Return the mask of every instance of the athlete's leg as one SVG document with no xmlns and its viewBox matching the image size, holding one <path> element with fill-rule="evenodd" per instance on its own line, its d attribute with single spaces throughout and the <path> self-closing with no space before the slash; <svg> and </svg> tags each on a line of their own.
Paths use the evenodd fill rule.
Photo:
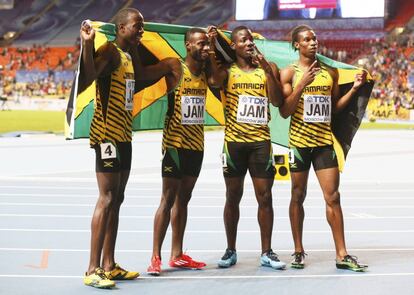
<svg viewBox="0 0 414 295">
<path fill-rule="evenodd" d="M 239 218 L 240 213 L 239 206 L 243 193 L 244 179 L 244 175 L 239 177 L 225 177 L 226 191 L 226 200 L 224 210 L 224 221 L 226 233 L 227 241 L 227 248 L 232 250 L 236 249 L 237 230 Z"/>
<path fill-rule="evenodd" d="M 177 178 L 169 177 L 163 177 L 162 194 L 160 204 L 156 212 L 154 220 L 153 246 L 153 252 L 152 257 L 155 258 L 156 256 L 161 257 L 161 249 L 170 220 L 170 213 L 174 203 L 177 194 L 180 188 L 181 180 Z"/>
<path fill-rule="evenodd" d="M 261 236 L 261 241 L 262 253 L 268 252 L 271 248 L 271 244 L 273 225 L 274 215 L 272 203 L 272 194 L 271 190 L 274 180 L 273 178 L 262 178 L 252 177 L 253 184 L 258 204 L 258 220 L 260 228 Z"/>
<path fill-rule="evenodd" d="M 104 172 L 97 172 L 96 174 L 99 191 L 99 196 L 92 219 L 91 226 L 91 247 L 90 260 L 88 270 L 88 274 L 94 272 L 97 267 L 100 267 L 101 254 L 105 237 L 107 230 L 108 220 L 112 209 L 115 205 L 119 188 L 121 174 L 118 172 L 114 173 Z"/>
<path fill-rule="evenodd" d="M 343 216 L 341 207 L 340 203 L 339 182 L 339 171 L 337 167 L 332 168 L 317 170 L 316 173 L 319 182 L 324 195 L 324 197 L 326 204 L 326 215 L 327 219 L 332 231 L 335 244 L 336 251 L 336 255 L 337 259 L 341 260 L 347 253 L 345 244 Z"/>
<path fill-rule="evenodd" d="M 176 195 L 175 201 L 171 213 L 172 238 L 172 242 L 171 259 L 176 259 L 182 255 L 183 241 L 185 228 L 186 226 L 188 210 L 188 204 L 191 198 L 192 192 L 198 177 L 190 176 L 183 176 L 181 180 L 181 185 L 179 190 Z"/>
<path fill-rule="evenodd" d="M 109 216 L 107 223 L 107 229 L 103 246 L 103 257 L 102 266 L 105 271 L 109 271 L 115 268 L 115 247 L 117 235 L 118 230 L 119 220 L 120 207 L 124 200 L 124 194 L 128 179 L 129 178 L 130 170 L 124 170 L 120 172 L 120 183 L 118 191 L 115 202 L 110 211 Z"/>
<path fill-rule="evenodd" d="M 303 253 L 304 249 L 302 241 L 303 229 L 304 216 L 305 216 L 303 205 L 306 195 L 307 189 L 307 185 L 309 170 L 305 170 L 307 171 L 293 172 L 291 170 L 291 199 L 289 209 L 289 214 L 291 226 L 292 234 L 294 242 L 295 249 L 294 253 Z"/>
</svg>

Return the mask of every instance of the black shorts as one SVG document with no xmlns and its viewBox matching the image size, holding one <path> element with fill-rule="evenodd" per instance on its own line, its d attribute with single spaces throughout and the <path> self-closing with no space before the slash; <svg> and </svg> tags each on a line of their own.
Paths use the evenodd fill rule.
<svg viewBox="0 0 414 295">
<path fill-rule="evenodd" d="M 275 170 L 273 159 L 271 141 L 261 141 L 259 142 L 248 143 L 232 142 L 225 142 L 223 150 L 222 159 L 223 173 L 224 177 L 238 177 L 245 176 L 248 169 L 251 177 L 262 178 L 274 178 Z"/>
<path fill-rule="evenodd" d="M 131 142 L 117 142 L 107 146 L 107 143 L 97 144 L 93 146 L 96 156 L 96 165 L 95 172 L 114 172 L 127 171 L 131 170 L 132 150 L 132 146 Z M 102 147 L 102 145 L 106 145 Z"/>
<path fill-rule="evenodd" d="M 167 147 L 164 153 L 162 164 L 162 177 L 166 177 L 181 178 L 184 176 L 190 176 L 197 177 L 199 176 L 202 164 L 204 152 L 180 148 L 173 148 Z"/>
<path fill-rule="evenodd" d="M 289 155 L 289 166 L 291 172 L 298 172 L 305 171 L 309 170 L 312 162 L 315 171 L 323 169 L 338 167 L 338 163 L 336 154 L 332 144 L 327 146 L 316 147 L 300 148 L 295 148 L 297 147 L 290 148 Z"/>
</svg>

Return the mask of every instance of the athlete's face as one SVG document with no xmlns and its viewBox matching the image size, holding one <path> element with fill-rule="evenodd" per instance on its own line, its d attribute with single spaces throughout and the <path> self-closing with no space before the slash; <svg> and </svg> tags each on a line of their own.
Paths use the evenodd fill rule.
<svg viewBox="0 0 414 295">
<path fill-rule="evenodd" d="M 299 53 L 305 56 L 309 57 L 313 57 L 316 55 L 318 48 L 318 41 L 316 35 L 313 30 L 307 30 L 309 31 L 304 31 L 299 33 L 298 36 L 298 40 L 294 45 L 297 50 L 299 50 Z"/>
<path fill-rule="evenodd" d="M 236 33 L 236 35 L 232 38 L 234 38 L 233 42 L 231 46 L 235 51 L 236 55 L 246 59 L 251 58 L 254 54 L 254 44 L 253 37 L 250 31 L 248 30 L 241 30 Z"/>
<path fill-rule="evenodd" d="M 186 43 L 187 53 L 189 55 L 195 60 L 201 62 L 205 62 L 208 58 L 208 52 L 210 48 L 209 45 L 209 41 L 206 33 L 196 32 L 191 35 L 189 39 Z"/>
<path fill-rule="evenodd" d="M 125 41 L 131 45 L 139 45 L 139 44 L 144 32 L 144 21 L 143 16 L 139 13 L 130 13 L 128 16 L 127 21 L 123 24 L 120 25 L 119 30 L 122 34 Z"/>
</svg>

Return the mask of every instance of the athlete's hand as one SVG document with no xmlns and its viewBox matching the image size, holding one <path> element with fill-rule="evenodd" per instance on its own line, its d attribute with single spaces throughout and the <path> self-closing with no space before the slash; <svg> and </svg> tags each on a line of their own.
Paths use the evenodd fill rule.
<svg viewBox="0 0 414 295">
<path fill-rule="evenodd" d="M 80 31 L 80 34 L 82 41 L 87 42 L 93 42 L 95 37 L 95 31 L 92 27 L 89 20 L 86 20 L 82 22 L 82 23 Z"/>
<path fill-rule="evenodd" d="M 304 73 L 303 78 L 302 76 L 301 83 L 302 83 L 304 87 L 310 84 L 314 81 L 315 78 L 317 73 L 320 69 L 317 65 L 317 60 L 315 60 L 308 68 Z"/>
<path fill-rule="evenodd" d="M 367 73 L 364 69 L 361 73 L 355 75 L 355 81 L 354 79 L 353 89 L 357 90 L 358 89 L 366 82 L 367 78 Z"/>
<path fill-rule="evenodd" d="M 252 56 L 252 61 L 253 63 L 258 65 L 267 73 L 272 73 L 272 71 L 271 67 L 269 63 L 265 58 L 264 56 L 260 51 L 254 43 L 254 53 Z"/>
<path fill-rule="evenodd" d="M 207 27 L 207 34 L 210 46 L 210 50 L 213 51 L 215 50 L 215 42 L 218 35 L 217 28 L 216 26 L 212 26 L 212 25 Z"/>
</svg>

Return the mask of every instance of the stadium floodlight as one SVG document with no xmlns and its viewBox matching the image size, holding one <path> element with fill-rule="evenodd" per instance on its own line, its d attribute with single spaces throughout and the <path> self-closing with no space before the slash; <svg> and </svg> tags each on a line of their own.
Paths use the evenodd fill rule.
<svg viewBox="0 0 414 295">
<path fill-rule="evenodd" d="M 7 32 L 3 35 L 3 39 L 7 41 L 10 40 L 11 40 L 16 36 L 16 32 L 14 31 L 9 31 Z"/>
<path fill-rule="evenodd" d="M 14 0 L 0 0 L 0 9 L 13 9 L 14 7 Z"/>
</svg>

